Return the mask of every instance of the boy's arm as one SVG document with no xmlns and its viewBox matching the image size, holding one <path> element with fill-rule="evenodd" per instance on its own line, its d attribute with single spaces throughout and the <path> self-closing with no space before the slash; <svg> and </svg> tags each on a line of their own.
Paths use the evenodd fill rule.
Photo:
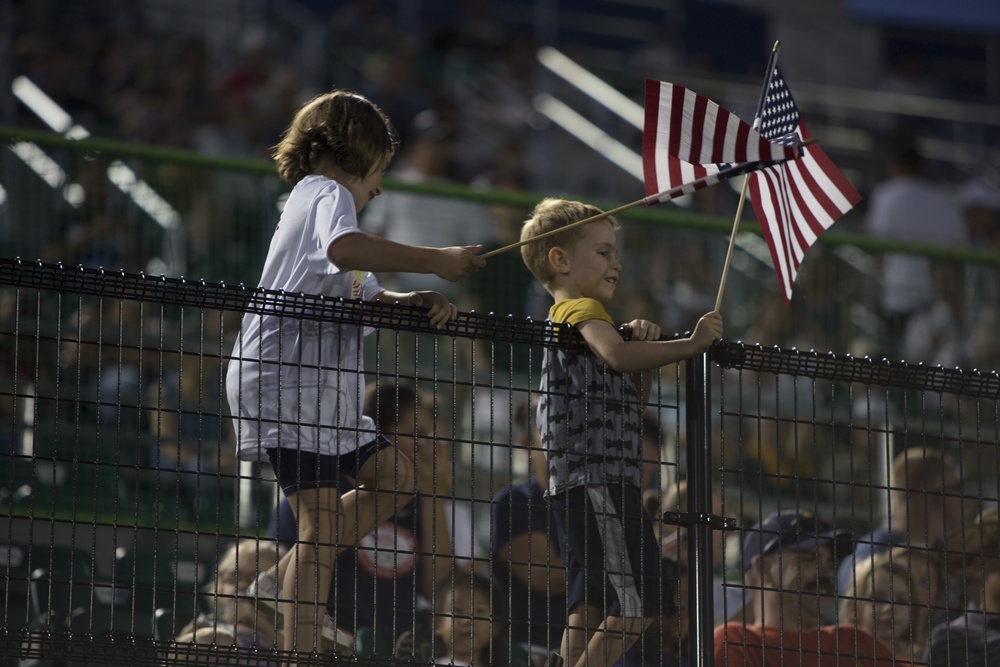
<svg viewBox="0 0 1000 667">
<path fill-rule="evenodd" d="M 362 232 L 343 235 L 332 242 L 327 249 L 327 258 L 342 269 L 376 272 L 400 272 L 433 274 L 450 281 L 457 281 L 485 265 L 485 260 L 475 255 L 483 246 L 455 246 L 443 248 L 436 248 L 405 245 Z"/>
<path fill-rule="evenodd" d="M 628 373 L 648 371 L 689 358 L 708 349 L 713 342 L 721 337 L 722 322 L 719 314 L 714 312 L 705 315 L 699 321 L 690 337 L 666 341 L 656 340 L 635 340 L 625 341 L 614 327 L 606 321 L 594 319 L 577 324 L 578 329 L 594 353 L 617 372 Z"/>
</svg>

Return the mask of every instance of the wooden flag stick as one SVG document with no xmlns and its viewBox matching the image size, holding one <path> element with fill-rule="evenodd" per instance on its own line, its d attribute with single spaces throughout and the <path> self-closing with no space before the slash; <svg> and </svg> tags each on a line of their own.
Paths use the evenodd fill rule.
<svg viewBox="0 0 1000 667">
<path fill-rule="evenodd" d="M 746 174 L 741 189 L 738 206 L 735 216 L 733 227 L 729 241 L 728 249 L 721 277 L 720 284 L 715 305 L 714 312 L 719 312 L 735 243 L 735 237 L 737 233 L 744 205 L 750 174 Z"/>
<path fill-rule="evenodd" d="M 560 228 L 551 230 L 542 234 L 485 253 L 479 256 L 485 259 L 521 246 L 565 231 L 580 226 L 601 220 L 646 203 L 647 199 L 643 198 L 607 211 L 575 222 Z"/>
<path fill-rule="evenodd" d="M 748 172 L 745 176 L 740 194 L 738 206 L 735 216 L 726 258 L 722 273 L 714 311 L 719 312 L 735 242 L 744 205 L 750 175 Z M 780 41 L 775 41 L 768 63 L 761 95 L 758 104 L 753 125 L 754 130 L 759 129 L 765 101 L 780 50 Z"/>
</svg>

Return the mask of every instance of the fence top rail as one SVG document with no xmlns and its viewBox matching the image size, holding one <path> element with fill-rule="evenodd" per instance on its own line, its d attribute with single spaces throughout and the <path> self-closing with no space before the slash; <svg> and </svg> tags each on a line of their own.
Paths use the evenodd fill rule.
<svg viewBox="0 0 1000 667">
<path fill-rule="evenodd" d="M 164 305 L 277 316 L 493 341 L 499 343 L 538 346 L 565 346 L 569 340 L 582 344 L 578 334 L 565 325 L 492 314 L 462 313 L 442 330 L 432 327 L 421 309 L 416 307 L 278 291 L 228 284 L 82 267 L 0 258 L 0 285 L 44 291 L 131 300 Z M 724 368 L 812 378 L 963 395 L 995 400 L 1000 398 L 1000 374 L 996 371 L 963 370 L 853 357 L 848 354 L 824 353 L 723 341 L 713 346 L 709 357 Z"/>
<path fill-rule="evenodd" d="M 961 395 L 994 400 L 1000 399 L 1000 374 L 996 371 L 965 370 L 957 368 L 932 367 L 900 361 L 878 360 L 868 357 L 858 358 L 849 354 L 823 353 L 814 350 L 802 351 L 796 349 L 766 348 L 758 344 L 751 345 L 740 342 L 724 342 L 714 345 L 710 352 L 710 358 L 724 368 L 794 376 L 814 379 L 906 389 Z"/>
<path fill-rule="evenodd" d="M 0 284 L 20 288 L 114 299 L 122 299 L 162 305 L 255 314 L 433 334 L 516 344 L 553 346 L 556 338 L 572 335 L 567 326 L 493 314 L 463 313 L 441 330 L 431 325 L 423 309 L 412 306 L 330 297 L 322 295 L 289 292 L 200 280 L 193 280 L 98 268 L 26 261 L 18 258 L 0 258 Z"/>
</svg>

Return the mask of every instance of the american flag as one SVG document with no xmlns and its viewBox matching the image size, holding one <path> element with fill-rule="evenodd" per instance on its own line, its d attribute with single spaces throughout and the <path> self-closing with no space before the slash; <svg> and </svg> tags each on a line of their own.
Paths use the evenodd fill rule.
<svg viewBox="0 0 1000 667">
<path fill-rule="evenodd" d="M 701 189 L 725 179 L 783 160 L 793 159 L 799 155 L 799 147 L 771 142 L 735 115 L 712 101 L 681 86 L 647 79 L 645 94 L 643 140 L 644 181 L 648 204 L 653 204 Z"/>
<path fill-rule="evenodd" d="M 751 173 L 749 183 L 750 197 L 769 249 L 786 302 L 790 301 L 797 272 L 805 253 L 822 232 L 860 201 L 861 197 L 818 145 L 813 143 L 803 147 L 802 157 L 769 166 Z M 804 124 L 783 76 L 775 64 L 773 72 L 759 107 L 760 135 L 773 142 L 789 145 L 799 144 L 811 138 Z"/>
</svg>

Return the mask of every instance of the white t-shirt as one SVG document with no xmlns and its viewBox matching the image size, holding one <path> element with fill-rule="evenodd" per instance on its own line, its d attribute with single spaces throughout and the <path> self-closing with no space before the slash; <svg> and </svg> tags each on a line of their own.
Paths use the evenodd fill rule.
<svg viewBox="0 0 1000 667">
<path fill-rule="evenodd" d="M 359 326 L 250 313 L 245 315 L 227 372 L 226 391 L 237 435 L 237 452 L 240 460 L 265 460 L 267 448 L 283 447 L 332 455 L 346 454 L 375 439 L 375 422 L 360 413 L 364 384 L 361 348 L 365 331 Z M 339 269 L 328 259 L 327 250 L 332 242 L 345 235 L 359 232 L 353 197 L 345 187 L 320 175 L 308 175 L 292 189 L 273 235 L 259 284 L 266 289 L 367 300 L 383 291 L 371 273 Z"/>
<path fill-rule="evenodd" d="M 878 237 L 924 244 L 953 247 L 968 245 L 968 236 L 957 204 L 929 181 L 914 177 L 898 177 L 875 186 L 871 195 L 865 224 L 869 233 Z M 924 257 L 899 253 L 886 253 L 883 260 L 883 281 L 882 304 L 888 313 L 905 313 L 928 304 L 932 295 L 929 260 Z"/>
</svg>

